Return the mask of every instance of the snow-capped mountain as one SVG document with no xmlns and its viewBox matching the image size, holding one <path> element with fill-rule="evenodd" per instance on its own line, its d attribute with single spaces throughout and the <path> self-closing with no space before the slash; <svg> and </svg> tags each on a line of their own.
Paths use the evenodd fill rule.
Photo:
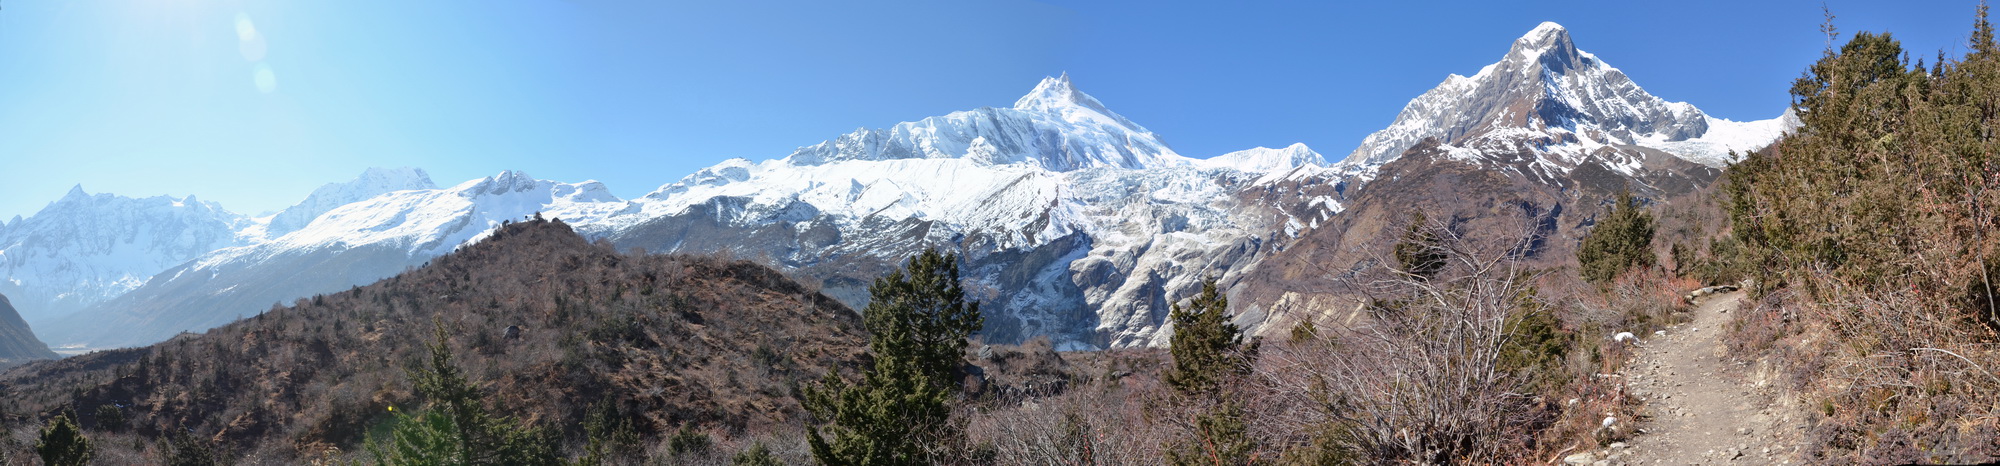
<svg viewBox="0 0 2000 466">
<path fill-rule="evenodd" d="M 256 244 L 218 249 L 167 270 L 130 292 L 37 327 L 42 339 L 52 344 L 97 347 L 146 344 L 167 338 L 179 331 L 201 331 L 303 297 L 340 290 L 388 277 L 485 235 L 502 222 L 527 218 L 537 213 L 557 218 L 599 218 L 626 205 L 595 181 L 573 184 L 537 180 L 524 173 L 508 171 L 447 188 L 394 191 L 328 211 L 300 230 Z"/>
<path fill-rule="evenodd" d="M 153 274 L 210 251 L 247 243 L 239 231 L 255 223 L 212 202 L 199 201 L 195 196 L 132 198 L 103 193 L 89 194 L 79 185 L 29 218 L 17 217 L 0 228 L 0 292 L 9 296 L 25 320 L 38 326 L 47 319 L 63 315 L 140 287 Z"/>
<path fill-rule="evenodd" d="M 1329 162 L 1319 153 L 1312 150 L 1301 142 L 1282 148 L 1273 148 L 1259 147 L 1225 154 L 1196 162 L 1199 166 L 1237 169 L 1242 171 L 1267 173 L 1286 172 L 1302 166 L 1326 166 Z"/>
<path fill-rule="evenodd" d="M 619 200 L 595 182 L 572 184 L 539 181 L 513 171 L 443 189 L 398 190 L 328 210 L 294 231 L 273 227 L 267 241 L 218 250 L 162 273 L 145 287 L 45 327 L 46 341 L 100 346 L 144 343 L 261 312 L 270 305 L 380 279 L 479 238 L 498 222 L 534 214 L 563 219 L 584 233 L 655 252 L 728 253 L 777 263 L 821 280 L 828 292 L 857 305 L 865 304 L 867 282 L 926 246 L 964 253 L 968 276 L 989 303 L 989 338 L 999 342 L 1049 334 L 1070 348 L 1155 344 L 1168 299 L 1194 291 L 1203 276 L 1225 276 L 1242 270 L 1302 224 L 1282 203 L 1250 202 L 1238 194 L 1269 174 L 1325 164 L 1322 157 L 1304 146 L 1251 150 L 1199 161 L 1178 155 L 1148 131 L 1076 89 L 1067 76 L 1046 78 L 1012 108 L 985 108 L 856 132 L 759 163 L 736 158 L 699 171 L 637 200 Z M 376 191 L 396 183 L 369 182 L 324 187 L 301 207 L 361 185 Z M 1320 219 L 1338 210 L 1338 201 L 1312 204 Z"/>
<path fill-rule="evenodd" d="M 898 124 L 888 129 L 862 130 L 796 151 L 787 158 L 755 162 L 737 158 L 706 168 L 632 202 L 632 212 L 611 217 L 604 230 L 617 245 L 661 252 L 731 251 L 741 256 L 763 257 L 821 279 L 827 292 L 857 306 L 865 303 L 868 282 L 925 246 L 964 253 L 968 278 L 987 292 L 988 340 L 1007 341 L 1047 334 L 1070 349 L 1155 344 L 1168 299 L 1194 291 L 1204 275 L 1223 276 L 1245 268 L 1274 245 L 1291 218 L 1275 205 L 1246 203 L 1238 194 L 1266 175 L 1326 162 L 1303 144 L 1280 149 L 1260 148 L 1202 160 L 1181 157 L 1150 133 L 1076 88 L 1066 75 L 1045 79 L 1011 108 L 986 108 Z M 1336 201 L 1318 208 L 1338 209 Z"/>
<path fill-rule="evenodd" d="M 1469 77 L 1452 75 L 1435 88 L 1412 100 L 1388 127 L 1369 135 L 1341 164 L 1363 172 L 1383 165 L 1425 139 L 1435 138 L 1457 157 L 1524 151 L 1534 152 L 1548 171 L 1566 171 L 1602 149 L 1635 146 L 1665 151 L 1690 161 L 1717 168 L 1730 162 L 1729 151 L 1743 152 L 1766 146 L 1798 123 L 1788 112 L 1770 120 L 1738 122 L 1710 117 L 1688 103 L 1667 101 L 1647 93 L 1619 70 L 1593 55 L 1576 48 L 1566 28 L 1547 21 L 1516 40 L 1504 58 Z M 1611 165 L 1628 170 L 1637 168 L 1636 160 L 1619 160 Z"/>
<path fill-rule="evenodd" d="M 1416 209 L 1434 209 L 1454 219 L 1480 223 L 1501 212 L 1522 212 L 1553 239 L 1580 231 L 1588 197 L 1635 187 L 1649 193 L 1685 192 L 1713 179 L 1728 150 L 1746 150 L 1768 143 L 1790 127 L 1787 118 L 1741 123 L 1710 118 L 1691 105 L 1651 97 L 1617 70 L 1571 44 L 1567 31 L 1549 22 L 1516 41 L 1506 57 L 1469 78 L 1456 76 L 1410 103 L 1392 126 L 1373 135 L 1336 166 L 1304 145 L 1243 150 L 1202 160 L 1181 156 L 1154 134 L 1078 89 L 1067 75 L 1044 79 L 1010 108 L 982 108 L 853 132 L 768 160 L 731 159 L 697 171 L 635 200 L 617 199 L 596 182 L 558 183 L 509 172 L 434 190 L 420 170 L 372 172 L 357 182 L 331 185 L 270 220 L 270 228 L 242 230 L 246 244 L 215 250 L 164 272 L 131 292 L 39 329 L 50 343 L 104 346 L 145 343 L 261 312 L 268 306 L 381 279 L 480 238 L 500 222 L 536 214 L 565 220 L 586 236 L 653 252 L 722 253 L 784 267 L 857 308 L 865 305 L 867 284 L 925 247 L 961 253 L 964 276 L 987 316 L 986 340 L 1004 343 L 1044 335 L 1071 349 L 1165 344 L 1167 308 L 1212 277 L 1243 297 L 1239 322 L 1254 330 L 1282 312 L 1277 302 L 1311 302 L 1276 286 L 1317 276 L 1299 266 L 1329 266 L 1373 240 L 1363 230 L 1394 224 Z"/>
<path fill-rule="evenodd" d="M 1093 167 L 1139 168 L 1186 165 L 1190 160 L 1175 153 L 1150 131 L 1112 112 L 1096 99 L 1077 90 L 1066 73 L 1058 77 L 1046 78 L 1011 108 L 983 108 L 903 123 L 884 129 L 862 129 L 822 143 L 798 149 L 785 160 L 795 165 L 813 165 L 852 160 L 881 160 L 927 158 L 964 159 L 983 164 L 1023 164 L 1061 172 Z"/>
<path fill-rule="evenodd" d="M 356 179 L 345 182 L 327 184 L 316 189 L 300 202 L 279 212 L 271 217 L 262 236 L 275 238 L 302 229 L 323 214 L 336 208 L 369 199 L 385 193 L 407 190 L 432 189 L 437 188 L 425 171 L 417 168 L 404 167 L 400 168 L 368 168 Z"/>
</svg>

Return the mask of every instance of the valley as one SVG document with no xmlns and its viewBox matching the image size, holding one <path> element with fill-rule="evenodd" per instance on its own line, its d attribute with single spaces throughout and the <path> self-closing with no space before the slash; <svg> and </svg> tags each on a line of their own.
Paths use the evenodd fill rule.
<svg viewBox="0 0 2000 466">
<path fill-rule="evenodd" d="M 1301 143 L 1192 155 L 1082 89 L 1068 72 L 1043 78 L 1014 102 L 858 129 L 764 159 L 728 158 L 626 199 L 598 180 L 550 181 L 514 169 L 442 186 L 424 168 L 377 168 L 320 187 L 290 206 L 251 217 L 194 196 L 137 198 L 75 187 L 33 215 L 0 222 L 0 464 L 1640 464 L 1976 462 L 2000 458 L 1996 290 L 2000 164 L 1989 129 L 2000 126 L 2000 50 L 1980 5 L 1968 54 L 1915 63 L 1890 34 L 1837 35 L 1827 14 L 1828 50 L 1792 87 L 1792 104 L 1759 121 L 1732 121 L 1648 92 L 1553 21 L 1534 26 L 1473 75 L 1448 74 L 1337 160 Z"/>
</svg>

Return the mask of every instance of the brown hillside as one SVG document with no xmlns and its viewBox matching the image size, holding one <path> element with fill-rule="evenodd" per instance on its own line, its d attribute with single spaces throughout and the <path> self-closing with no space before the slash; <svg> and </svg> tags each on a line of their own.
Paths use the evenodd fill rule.
<svg viewBox="0 0 2000 466">
<path fill-rule="evenodd" d="M 460 367 L 483 388 L 488 403 L 500 413 L 564 431 L 570 449 L 582 444 L 582 420 L 593 405 L 609 402 L 651 439 L 688 424 L 703 432 L 744 432 L 802 423 L 803 412 L 789 392 L 800 381 L 819 377 L 830 367 L 857 365 L 866 346 L 854 311 L 761 265 L 703 257 L 620 255 L 607 243 L 588 243 L 560 221 L 533 220 L 501 227 L 492 237 L 400 275 L 364 287 L 308 299 L 198 335 L 188 334 L 149 347 L 103 352 L 22 366 L 0 374 L 0 413 L 16 432 L 68 407 L 93 431 L 128 431 L 150 439 L 181 428 L 218 441 L 232 456 L 284 463 L 337 451 L 356 452 L 369 432 L 387 419 L 390 406 L 405 412 L 420 405 L 405 371 L 417 363 L 436 325 L 445 326 Z M 128 420 L 121 426 L 98 415 L 115 410 Z"/>
<path fill-rule="evenodd" d="M 28 360 L 53 358 L 57 355 L 37 338 L 4 295 L 0 295 L 0 368 L 8 367 Z"/>
<path fill-rule="evenodd" d="M 1534 165 L 1533 153 L 1486 154 L 1481 161 L 1452 160 L 1433 140 L 1426 140 L 1382 168 L 1379 174 L 1346 202 L 1348 208 L 1318 228 L 1308 231 L 1241 279 L 1231 300 L 1246 308 L 1254 306 L 1268 310 L 1266 333 L 1286 330 L 1296 319 L 1344 316 L 1357 302 L 1332 285 L 1384 258 L 1415 213 L 1421 212 L 1478 242 L 1526 237 L 1529 232 L 1538 238 L 1521 251 L 1528 265 L 1545 268 L 1574 267 L 1576 247 L 1615 194 L 1625 189 L 1653 202 L 1684 197 L 1712 183 L 1720 172 L 1655 150 L 1627 147 L 1588 158 L 1565 174 Z M 1626 177 L 1605 166 L 1604 157 L 1635 157 L 1641 161 L 1640 178 Z"/>
</svg>

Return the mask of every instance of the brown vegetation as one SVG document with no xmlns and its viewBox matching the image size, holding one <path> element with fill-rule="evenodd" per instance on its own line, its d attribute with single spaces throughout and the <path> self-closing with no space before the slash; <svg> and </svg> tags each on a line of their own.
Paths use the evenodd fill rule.
<svg viewBox="0 0 2000 466">
<path fill-rule="evenodd" d="M 489 238 L 410 272 L 350 291 L 315 297 L 198 335 L 188 334 L 150 347 L 109 351 L 23 366 L 0 375 L 0 414 L 14 431 L 69 408 L 94 437 L 135 439 L 105 441 L 101 459 L 157 462 L 158 448 L 147 440 L 189 431 L 248 463 L 295 463 L 348 456 L 389 417 L 389 409 L 407 410 L 419 405 L 406 370 L 419 361 L 435 325 L 443 325 L 458 360 L 495 412 L 561 431 L 572 450 L 585 443 L 584 420 L 594 406 L 608 406 L 610 415 L 627 419 L 646 439 L 663 439 L 676 430 L 724 440 L 713 449 L 749 447 L 749 435 L 787 437 L 805 422 L 792 387 L 836 367 L 851 368 L 863 361 L 859 322 L 851 310 L 760 265 L 701 257 L 620 255 L 605 243 L 589 244 L 563 223 L 535 220 L 502 227 Z M 800 460 L 794 437 L 765 439 L 781 454 Z M 718 462 L 735 453 L 731 450 L 707 454 Z"/>
</svg>

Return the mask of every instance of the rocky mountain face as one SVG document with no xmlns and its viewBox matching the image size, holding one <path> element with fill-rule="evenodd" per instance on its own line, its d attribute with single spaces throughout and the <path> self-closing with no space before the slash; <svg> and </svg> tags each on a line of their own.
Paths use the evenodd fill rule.
<svg viewBox="0 0 2000 466">
<path fill-rule="evenodd" d="M 1797 126 L 1797 119 L 1788 113 L 1767 121 L 1738 122 L 1710 117 L 1688 103 L 1666 101 L 1644 91 L 1620 70 L 1575 46 L 1567 30 L 1558 24 L 1545 22 L 1515 41 L 1505 56 L 1472 76 L 1451 75 L 1437 87 L 1412 100 L 1389 127 L 1371 134 L 1341 163 L 1366 168 L 1388 163 L 1425 139 L 1435 139 L 1456 159 L 1525 152 L 1536 155 L 1535 171 L 1564 172 L 1592 157 L 1603 159 L 1624 174 L 1635 176 L 1641 156 L 1630 153 L 1633 148 L 1648 148 L 1668 152 L 1693 162 L 1717 168 L 1734 160 L 1727 154 L 1759 148 L 1770 143 L 1784 130 Z"/>
<path fill-rule="evenodd" d="M 1454 75 L 1407 105 L 1391 126 L 1369 136 L 1335 170 L 1355 174 L 1359 186 L 1344 212 L 1305 234 L 1283 252 L 1265 260 L 1234 289 L 1236 302 L 1250 307 L 1243 324 L 1269 332 L 1288 327 L 1292 320 L 1338 317 L 1358 304 L 1353 297 L 1331 289 L 1328 283 L 1378 264 L 1417 211 L 1448 223 L 1457 231 L 1484 242 L 1531 238 L 1519 252 L 1534 266 L 1551 267 L 1568 264 L 1582 238 L 1618 191 L 1631 191 L 1649 203 L 1692 191 L 1713 182 L 1733 156 L 1767 146 L 1799 123 L 1788 111 L 1775 119 L 1737 123 L 1708 116 L 1689 104 L 1670 102 L 1646 93 L 1621 72 L 1574 45 L 1567 31 L 1553 23 L 1544 23 L 1516 41 L 1504 58 L 1470 77 Z"/>
<path fill-rule="evenodd" d="M 1195 292 L 1204 278 L 1218 278 L 1238 299 L 1241 322 L 1254 328 L 1309 298 L 1291 295 L 1327 269 L 1359 264 L 1358 247 L 1373 244 L 1415 210 L 1432 211 L 1462 225 L 1524 223 L 1544 236 L 1535 253 L 1556 258 L 1589 226 L 1599 200 L 1624 189 L 1649 198 L 1693 189 L 1711 182 L 1730 153 L 1767 145 L 1794 122 L 1787 118 L 1741 123 L 1709 117 L 1692 106 L 1648 95 L 1619 70 L 1576 48 L 1563 28 L 1547 22 L 1516 41 L 1502 60 L 1469 77 L 1454 76 L 1409 104 L 1391 126 L 1367 138 L 1346 160 L 1334 165 L 1304 145 L 1250 149 L 1202 160 L 1181 156 L 1153 133 L 1079 90 L 1067 75 L 1045 79 L 1011 107 L 975 109 L 849 133 L 770 160 L 732 159 L 695 172 L 635 200 L 617 199 L 596 182 L 558 183 L 511 172 L 434 190 L 419 170 L 372 172 L 356 182 L 326 187 L 270 221 L 254 243 L 208 252 L 119 297 L 46 327 L 44 337 L 59 344 L 102 346 L 142 344 L 263 312 L 272 305 L 375 281 L 474 241 L 496 225 L 536 214 L 562 219 L 588 237 L 652 252 L 721 253 L 780 266 L 857 309 L 866 305 L 866 285 L 919 250 L 934 247 L 964 255 L 965 276 L 987 313 L 987 340 L 1006 343 L 1046 334 L 1064 349 L 1164 345 L 1168 304 Z"/>
<path fill-rule="evenodd" d="M 0 294 L 0 369 L 29 360 L 57 358 L 57 354 L 52 351 L 36 337 L 28 324 L 19 315 L 6 296 Z"/>
<path fill-rule="evenodd" d="M 155 273 L 214 250 L 245 244 L 251 240 L 240 233 L 254 222 L 210 202 L 199 201 L 193 196 L 132 198 L 103 193 L 89 194 L 79 185 L 29 218 L 17 218 L 0 227 L 0 292 L 12 297 L 25 320 L 39 324 L 137 288 Z"/>
</svg>

